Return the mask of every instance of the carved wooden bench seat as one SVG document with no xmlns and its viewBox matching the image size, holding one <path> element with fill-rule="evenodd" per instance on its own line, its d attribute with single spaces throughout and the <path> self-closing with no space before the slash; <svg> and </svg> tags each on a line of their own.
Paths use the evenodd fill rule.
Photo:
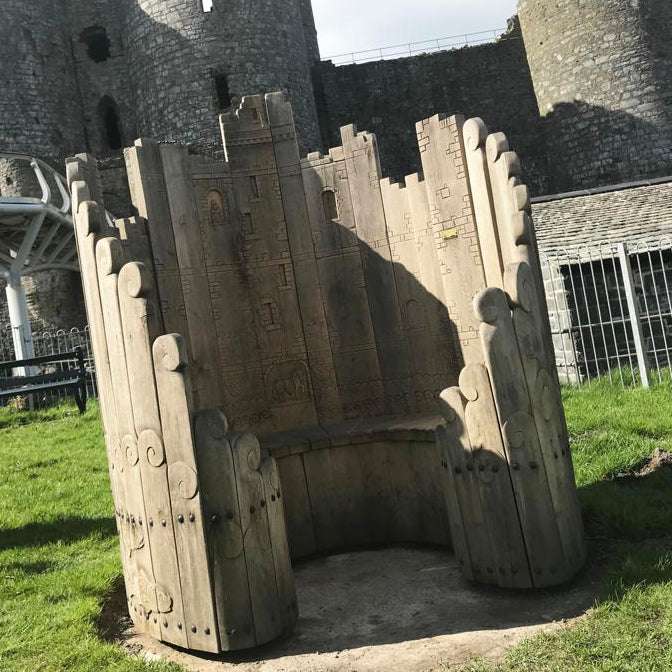
<svg viewBox="0 0 672 672">
<path fill-rule="evenodd" d="M 377 543 L 425 543 L 450 545 L 450 531 L 442 488 L 440 459 L 436 444 L 435 429 L 443 420 L 439 414 L 367 418 L 259 436 L 260 444 L 277 460 L 283 489 L 290 553 L 294 559 L 319 552 Z"/>
</svg>

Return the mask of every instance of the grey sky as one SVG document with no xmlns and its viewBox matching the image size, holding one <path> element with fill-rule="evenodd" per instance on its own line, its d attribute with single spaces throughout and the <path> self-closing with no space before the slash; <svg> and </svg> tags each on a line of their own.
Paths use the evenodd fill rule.
<svg viewBox="0 0 672 672">
<path fill-rule="evenodd" d="M 516 13 L 517 0 L 512 0 L 313 0 L 314 9 L 322 56 L 326 57 L 348 52 L 433 39 L 506 27 L 506 19 Z"/>
</svg>

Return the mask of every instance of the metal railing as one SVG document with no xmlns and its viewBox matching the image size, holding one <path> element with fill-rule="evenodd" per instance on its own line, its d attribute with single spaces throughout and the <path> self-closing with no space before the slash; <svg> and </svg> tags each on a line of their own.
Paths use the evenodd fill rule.
<svg viewBox="0 0 672 672">
<path fill-rule="evenodd" d="M 374 61 L 386 60 L 442 51 L 454 50 L 467 46 L 475 46 L 505 40 L 520 39 L 520 36 L 508 36 L 505 28 L 456 35 L 418 42 L 381 47 L 367 50 L 344 53 L 322 58 L 323 61 L 331 61 L 335 65 L 358 64 Z"/>
<path fill-rule="evenodd" d="M 85 366 L 88 374 L 87 385 L 87 394 L 91 397 L 97 397 L 94 360 L 92 354 L 90 334 L 88 326 L 83 329 L 73 328 L 69 330 L 45 331 L 33 332 L 33 339 L 36 357 L 72 352 L 79 348 L 83 349 Z M 14 361 L 15 357 L 14 345 L 11 326 L 7 325 L 0 329 L 0 362 Z M 39 398 L 33 399 L 33 403 L 39 407 L 46 407 L 68 397 L 69 393 L 65 390 L 54 390 L 39 393 Z M 73 359 L 64 361 L 58 365 L 60 369 L 77 368 L 77 361 Z M 0 375 L 10 375 L 4 372 Z M 38 398 L 37 394 L 32 396 Z"/>
<path fill-rule="evenodd" d="M 562 381 L 573 384 L 582 384 L 603 376 L 622 385 L 641 385 L 647 388 L 651 382 L 669 381 L 672 368 L 672 238 L 666 237 L 654 242 L 639 242 L 628 245 L 607 243 L 561 250 L 540 255 L 559 374 Z"/>
</svg>

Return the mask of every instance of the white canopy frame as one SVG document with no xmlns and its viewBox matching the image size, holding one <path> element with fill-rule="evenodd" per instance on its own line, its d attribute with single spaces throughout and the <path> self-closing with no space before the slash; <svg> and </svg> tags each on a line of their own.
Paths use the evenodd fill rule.
<svg viewBox="0 0 672 672">
<path fill-rule="evenodd" d="M 26 292 L 21 279 L 38 271 L 55 270 L 66 270 L 79 271 L 73 223 L 70 212 L 71 202 L 65 178 L 44 162 L 31 156 L 11 153 L 0 153 L 0 162 L 8 161 L 19 167 L 23 164 L 31 168 L 41 191 L 41 196 L 0 196 L 0 276 L 7 280 L 6 292 L 16 360 L 29 359 L 35 356 Z M 54 196 L 50 182 L 56 186 L 60 197 L 58 201 Z"/>
</svg>

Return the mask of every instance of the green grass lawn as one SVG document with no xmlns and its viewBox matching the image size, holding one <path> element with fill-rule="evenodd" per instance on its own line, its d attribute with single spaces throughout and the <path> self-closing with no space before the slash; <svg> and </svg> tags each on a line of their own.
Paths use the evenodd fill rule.
<svg viewBox="0 0 672 672">
<path fill-rule="evenodd" d="M 99 414 L 93 403 L 82 418 L 74 408 L 66 407 L 38 413 L 9 413 L 0 411 L 0 605 L 0 668 L 2 672 L 97 671 L 178 670 L 175 666 L 148 663 L 128 657 L 121 649 L 101 641 L 95 626 L 102 604 L 120 578 L 120 559 Z"/>
<path fill-rule="evenodd" d="M 68 406 L 34 414 L 0 412 L 0 672 L 176 670 L 180 668 L 129 658 L 121 649 L 100 639 L 96 625 L 102 606 L 121 575 L 120 562 L 99 415 L 94 404 L 84 417 Z M 566 390 L 564 394 L 580 491 L 592 547 L 616 548 L 608 575 L 607 598 L 584 620 L 554 634 L 537 637 L 511 650 L 504 664 L 490 667 L 476 662 L 463 672 L 575 671 L 618 670 L 638 672 L 672 670 L 672 522 L 672 470 L 663 470 L 637 480 L 618 477 L 632 472 L 658 448 L 672 450 L 672 388 L 663 385 L 650 390 L 622 390 L 605 382 L 580 390 Z"/>
<path fill-rule="evenodd" d="M 503 664 L 492 665 L 476 662 L 461 669 L 465 672 L 669 672 L 672 668 L 672 469 L 663 469 L 642 478 L 627 478 L 657 449 L 672 450 L 672 386 L 659 385 L 650 390 L 623 390 L 601 381 L 587 389 L 564 390 L 564 400 L 572 442 L 576 473 L 587 529 L 593 550 L 614 548 L 607 578 L 606 597 L 586 619 L 552 634 L 535 637 L 512 649 Z"/>
</svg>

